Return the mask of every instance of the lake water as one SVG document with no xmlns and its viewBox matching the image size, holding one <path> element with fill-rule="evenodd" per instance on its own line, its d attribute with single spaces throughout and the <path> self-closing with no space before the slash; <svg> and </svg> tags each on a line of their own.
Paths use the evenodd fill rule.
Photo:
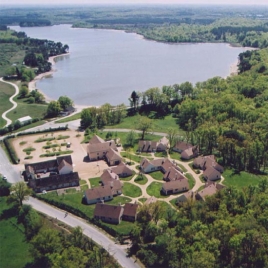
<svg viewBox="0 0 268 268">
<path fill-rule="evenodd" d="M 126 33 L 122 31 L 91 29 L 75 29 L 68 25 L 59 25 L 50 27 L 36 27 L 22 28 L 18 26 L 9 27 L 17 31 L 23 31 L 31 38 L 48 39 L 70 45 L 70 54 L 57 61 L 55 66 L 57 70 L 52 77 L 43 79 L 37 82 L 37 87 L 49 97 L 55 99 L 62 95 L 68 95 L 77 105 L 101 105 L 107 102 L 114 105 L 122 103 L 129 104 L 128 99 L 132 91 L 144 91 L 152 87 L 160 87 L 188 81 L 195 83 L 216 76 L 227 77 L 230 72 L 230 66 L 237 61 L 238 54 L 246 50 L 245 48 L 235 48 L 225 44 L 169 44 L 146 40 L 139 35 L 132 33 Z"/>
</svg>

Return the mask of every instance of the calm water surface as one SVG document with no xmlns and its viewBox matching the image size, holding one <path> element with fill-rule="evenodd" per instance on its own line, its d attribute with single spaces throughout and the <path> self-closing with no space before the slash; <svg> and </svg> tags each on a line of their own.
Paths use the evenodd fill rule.
<svg viewBox="0 0 268 268">
<path fill-rule="evenodd" d="M 57 61 L 55 66 L 57 70 L 52 77 L 43 79 L 37 83 L 37 88 L 41 89 L 49 98 L 56 99 L 62 95 L 68 95 L 77 105 L 101 105 L 105 103 L 118 104 L 123 102 L 129 105 L 128 98 L 133 90 L 144 91 L 152 87 L 167 85 L 189 81 L 193 83 L 217 76 L 226 77 L 230 71 L 230 65 L 237 61 L 238 54 L 246 50 L 243 48 L 233 48 L 226 44 L 169 44 L 146 40 L 138 35 L 121 31 L 90 29 L 74 29 L 69 25 L 59 25 L 50 27 L 19 28 L 19 26 L 10 27 L 17 31 L 24 31 L 29 37 L 43 39 L 47 39 L 68 44 L 70 48 L 70 54 Z"/>
</svg>

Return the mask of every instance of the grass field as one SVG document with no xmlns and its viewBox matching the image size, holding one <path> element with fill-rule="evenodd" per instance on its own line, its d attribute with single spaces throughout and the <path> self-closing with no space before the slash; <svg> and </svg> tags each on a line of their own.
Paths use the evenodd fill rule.
<svg viewBox="0 0 268 268">
<path fill-rule="evenodd" d="M 135 182 L 141 185 L 145 185 L 148 181 L 149 180 L 145 177 L 147 176 L 139 175 L 135 178 L 134 182 Z"/>
<path fill-rule="evenodd" d="M 165 198 L 169 196 L 162 195 L 160 191 L 162 187 L 162 183 L 158 182 L 152 182 L 147 188 L 146 190 L 149 195 L 151 196 L 155 196 L 157 198 Z"/>
<path fill-rule="evenodd" d="M 119 179 L 122 181 L 129 181 L 137 174 L 133 174 L 133 175 L 127 177 L 123 177 Z"/>
<path fill-rule="evenodd" d="M 17 119 L 28 115 L 32 117 L 33 118 L 43 118 L 46 112 L 47 108 L 47 104 L 30 104 L 26 102 L 26 99 L 20 99 L 17 97 L 15 97 L 14 100 L 15 101 L 18 103 L 18 106 L 13 110 L 7 114 L 7 117 L 13 121 L 13 122 L 17 120 Z"/>
<path fill-rule="evenodd" d="M 162 119 L 152 119 L 153 121 L 153 123 L 151 131 L 154 132 L 162 132 L 166 133 L 168 128 L 174 128 L 178 129 L 179 133 L 179 135 L 184 135 L 183 131 L 180 131 L 178 126 L 176 123 L 176 119 L 174 118 L 170 115 L 169 115 Z M 127 117 L 124 119 L 122 123 L 110 126 L 106 126 L 106 128 L 120 128 L 133 129 L 133 125 L 134 127 L 138 121 L 139 116 L 138 115 L 134 115 L 136 116 Z"/>
<path fill-rule="evenodd" d="M 169 154 L 172 159 L 181 160 L 181 155 L 177 152 L 171 151 Z"/>
<path fill-rule="evenodd" d="M 9 103 L 9 99 L 15 92 L 15 88 L 8 84 L 6 84 L 2 82 L 0 82 L 0 128 L 4 127 L 6 123 L 6 121 L 2 118 L 2 114 L 6 111 L 12 107 L 12 105 L 10 101 Z"/>
<path fill-rule="evenodd" d="M 0 266 L 3 267 L 15 268 L 20 267 L 25 267 L 26 264 L 31 262 L 32 260 L 29 254 L 29 250 L 30 246 L 25 240 L 24 232 L 24 228 L 22 224 L 17 224 L 17 220 L 16 217 L 11 217 L 9 218 L 0 220 L 0 231 L 1 229 L 0 236 Z M 0 196 L 0 215 L 3 210 L 9 209 L 6 203 L 6 198 Z"/>
<path fill-rule="evenodd" d="M 125 182 L 124 182 L 122 191 L 125 196 L 133 197 L 134 198 L 138 197 L 142 195 L 142 191 L 141 191 L 140 187 L 137 186 L 131 183 Z"/>
<path fill-rule="evenodd" d="M 68 194 L 58 196 L 56 192 L 51 192 L 44 195 L 41 197 L 45 200 L 54 200 L 59 202 L 70 206 L 79 210 L 87 215 L 88 217 L 93 218 L 94 211 L 95 207 L 95 205 L 88 205 L 82 204 L 82 200 L 83 194 L 82 192 L 78 193 Z M 125 235 L 129 233 L 133 225 L 133 223 L 122 221 L 119 225 L 105 224 L 106 225 L 112 228 L 120 233 Z M 118 205 L 119 203 L 124 204 L 131 201 L 131 199 L 126 197 L 118 196 L 112 200 L 108 202 L 105 203 L 109 204 Z"/>
<path fill-rule="evenodd" d="M 156 171 L 148 174 L 152 177 L 152 178 L 156 180 L 163 181 L 163 176 L 164 176 L 162 172 L 160 171 Z"/>
<path fill-rule="evenodd" d="M 182 164 L 178 164 L 178 165 L 181 169 L 183 172 L 187 172 L 187 170 Z"/>
<path fill-rule="evenodd" d="M 92 188 L 96 187 L 100 185 L 100 177 L 95 177 L 97 178 L 90 178 L 89 180 L 91 187 Z"/>
<path fill-rule="evenodd" d="M 190 173 L 187 173 L 185 176 L 187 177 L 189 184 L 189 188 L 192 189 L 194 187 L 195 183 L 195 179 L 193 177 Z"/>
<path fill-rule="evenodd" d="M 228 169 L 226 169 L 223 174 L 223 176 L 225 179 L 223 182 L 224 185 L 229 186 L 235 186 L 239 188 L 240 188 L 251 185 L 257 185 L 261 180 L 265 178 L 268 179 L 268 175 L 257 175 L 242 171 L 239 173 L 235 173 L 234 170 Z"/>
</svg>

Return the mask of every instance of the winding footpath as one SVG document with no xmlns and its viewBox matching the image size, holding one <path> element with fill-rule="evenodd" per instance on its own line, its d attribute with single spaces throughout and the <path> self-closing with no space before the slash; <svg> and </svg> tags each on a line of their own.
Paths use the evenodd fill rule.
<svg viewBox="0 0 268 268">
<path fill-rule="evenodd" d="M 7 121 L 6 125 L 3 127 L 6 127 L 12 123 L 12 121 L 6 117 L 7 112 L 8 113 L 17 107 L 17 103 L 12 99 L 19 94 L 19 89 L 17 85 L 13 83 L 9 82 L 3 80 L 3 77 L 1 77 L 0 80 L 1 82 L 12 85 L 15 89 L 15 94 L 10 97 L 9 100 L 13 105 L 13 107 L 6 111 L 2 114 L 2 118 Z"/>
</svg>

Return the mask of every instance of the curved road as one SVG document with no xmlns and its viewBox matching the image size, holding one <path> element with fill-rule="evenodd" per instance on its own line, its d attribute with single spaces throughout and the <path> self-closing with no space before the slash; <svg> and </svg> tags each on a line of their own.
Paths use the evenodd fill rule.
<svg viewBox="0 0 268 268">
<path fill-rule="evenodd" d="M 12 85 L 15 89 L 15 94 L 10 97 L 9 100 L 13 105 L 13 107 L 6 111 L 2 114 L 2 118 L 8 122 L 6 123 L 5 127 L 11 124 L 12 122 L 11 120 L 6 117 L 7 112 L 8 113 L 17 107 L 17 104 L 14 100 L 13 102 L 13 98 L 17 95 L 18 95 L 19 91 L 19 89 L 17 85 L 13 83 L 9 82 L 3 80 L 3 76 L 1 79 L 0 77 L 0 81 L 4 83 Z"/>
<path fill-rule="evenodd" d="M 37 199 L 31 197 L 23 203 L 31 205 L 34 209 L 43 213 L 64 223 L 72 227 L 80 226 L 83 230 L 83 233 L 97 243 L 107 250 L 118 262 L 122 267 L 129 268 L 136 268 L 141 267 L 136 263 L 135 263 L 133 259 L 126 256 L 126 251 L 122 247 L 118 245 L 108 237 L 93 226 L 88 224 L 83 220 L 70 214 L 65 217 L 65 211 L 60 210 L 53 207 Z"/>
</svg>

